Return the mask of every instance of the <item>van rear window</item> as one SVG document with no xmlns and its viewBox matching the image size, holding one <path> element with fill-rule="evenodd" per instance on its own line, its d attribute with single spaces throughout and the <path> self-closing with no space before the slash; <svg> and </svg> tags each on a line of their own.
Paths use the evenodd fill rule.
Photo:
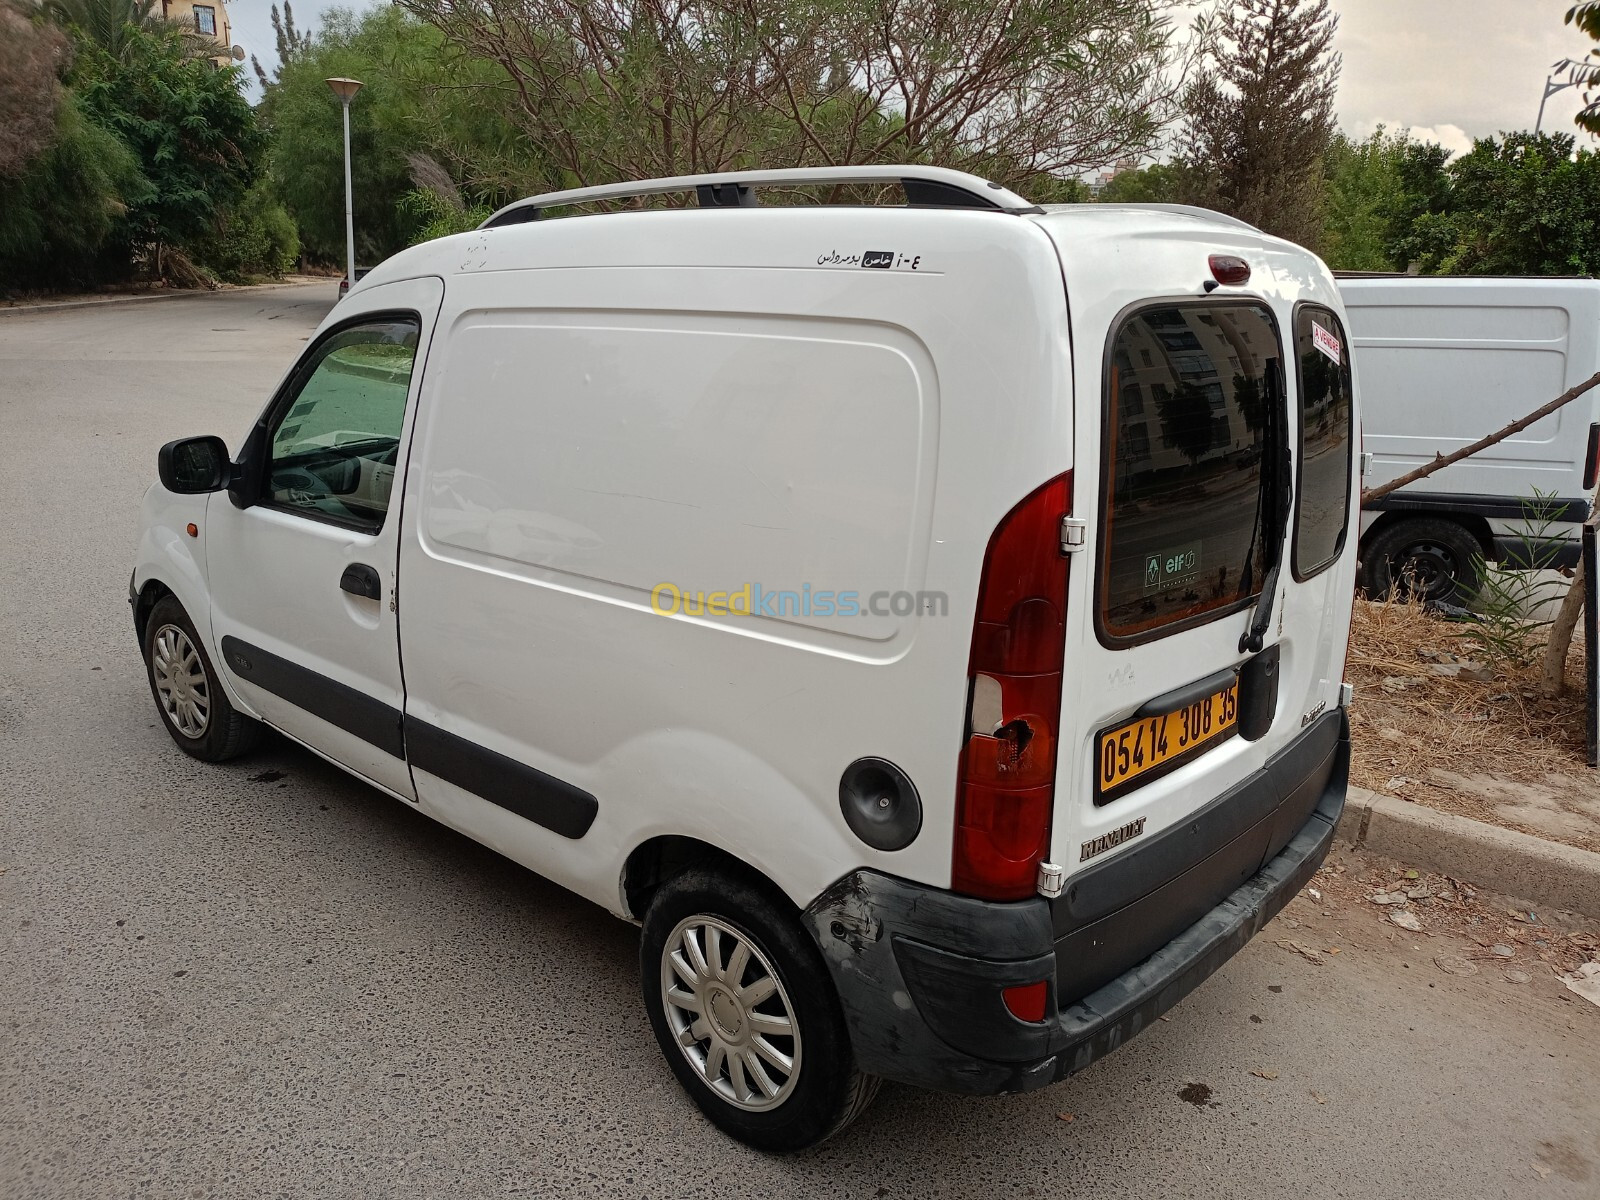
<svg viewBox="0 0 1600 1200">
<path fill-rule="evenodd" d="M 1193 623 L 1241 607 L 1257 595 L 1268 565 L 1264 523 L 1269 519 L 1262 471 L 1273 461 L 1268 451 L 1282 424 L 1282 349 L 1273 317 L 1264 306 L 1245 303 L 1200 303 L 1153 306 L 1127 316 L 1113 333 L 1106 396 L 1105 503 L 1099 582 L 1101 631 L 1112 640 L 1142 637 L 1169 625 Z"/>
<path fill-rule="evenodd" d="M 1300 403 L 1300 431 L 1298 503 L 1293 546 L 1293 567 L 1296 580 L 1304 580 L 1329 566 L 1339 555 L 1346 538 L 1352 481 L 1353 415 L 1351 373 L 1348 341 L 1341 323 L 1328 309 L 1303 305 L 1296 314 L 1295 333 Z"/>
</svg>

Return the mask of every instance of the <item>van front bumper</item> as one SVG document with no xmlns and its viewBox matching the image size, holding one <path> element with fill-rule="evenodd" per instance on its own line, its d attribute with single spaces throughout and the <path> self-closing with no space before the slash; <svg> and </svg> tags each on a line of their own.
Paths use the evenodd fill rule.
<svg viewBox="0 0 1600 1200">
<path fill-rule="evenodd" d="M 862 1070 L 901 1082 L 967 1094 L 1014 1092 L 1042 1087 L 1083 1069 L 1153 1023 L 1243 947 L 1310 879 L 1327 855 L 1345 799 L 1349 755 L 1348 724 L 1343 710 L 1326 714 L 1252 776 L 1183 823 L 1071 877 L 1062 898 L 1003 903 L 981 901 L 864 869 L 842 878 L 808 906 L 804 915 L 833 976 Z M 1022 1022 L 1003 1004 L 1002 989 L 1042 981 L 1049 987 L 1045 1021 Z"/>
</svg>

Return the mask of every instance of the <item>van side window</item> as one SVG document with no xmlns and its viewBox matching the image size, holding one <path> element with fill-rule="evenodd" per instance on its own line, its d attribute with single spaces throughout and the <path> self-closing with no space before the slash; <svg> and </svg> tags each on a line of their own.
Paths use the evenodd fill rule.
<svg viewBox="0 0 1600 1200">
<path fill-rule="evenodd" d="M 1339 555 L 1346 539 L 1352 474 L 1353 410 L 1349 343 L 1341 323 L 1328 309 L 1302 305 L 1296 313 L 1295 332 L 1299 394 L 1298 503 L 1293 543 L 1293 574 L 1301 581 L 1328 567 Z"/>
<path fill-rule="evenodd" d="M 380 530 L 387 514 L 420 326 L 415 319 L 390 317 L 345 328 L 322 342 L 300 373 L 301 383 L 272 430 L 264 503 L 369 533 Z"/>
<path fill-rule="evenodd" d="M 1104 529 L 1098 588 L 1098 626 L 1108 643 L 1152 636 L 1171 625 L 1197 623 L 1243 606 L 1259 593 L 1270 556 L 1268 484 L 1284 421 L 1281 346 L 1271 312 L 1257 303 L 1212 301 L 1151 306 L 1128 315 L 1112 333 L 1106 389 Z"/>
</svg>

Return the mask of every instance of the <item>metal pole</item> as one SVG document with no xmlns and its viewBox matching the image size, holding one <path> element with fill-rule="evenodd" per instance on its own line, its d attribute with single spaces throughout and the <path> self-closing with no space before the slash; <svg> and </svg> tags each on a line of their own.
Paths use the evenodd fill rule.
<svg viewBox="0 0 1600 1200">
<path fill-rule="evenodd" d="M 353 224 L 353 195 L 351 161 L 350 122 L 350 98 L 342 98 L 343 118 L 345 206 L 347 253 L 347 274 L 349 285 L 353 288 L 356 282 L 356 266 Z"/>
</svg>

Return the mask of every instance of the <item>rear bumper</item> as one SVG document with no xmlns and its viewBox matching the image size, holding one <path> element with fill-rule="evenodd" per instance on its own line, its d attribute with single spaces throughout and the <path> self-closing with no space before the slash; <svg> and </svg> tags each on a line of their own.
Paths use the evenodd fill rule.
<svg viewBox="0 0 1600 1200">
<path fill-rule="evenodd" d="M 900 1081 L 969 1095 L 1023 1091 L 1047 1085 L 1082 1069 L 1138 1033 L 1217 970 L 1305 885 L 1326 856 L 1345 798 L 1349 755 L 1348 724 L 1341 710 L 1323 717 L 1255 774 L 1184 824 L 1074 877 L 1064 897 L 1001 904 L 976 900 L 870 871 L 856 871 L 829 888 L 804 912 L 836 983 L 862 1070 Z M 1052 997 L 1043 1022 L 1021 1022 L 1002 1003 L 1002 988 L 1046 980 Z"/>
</svg>

